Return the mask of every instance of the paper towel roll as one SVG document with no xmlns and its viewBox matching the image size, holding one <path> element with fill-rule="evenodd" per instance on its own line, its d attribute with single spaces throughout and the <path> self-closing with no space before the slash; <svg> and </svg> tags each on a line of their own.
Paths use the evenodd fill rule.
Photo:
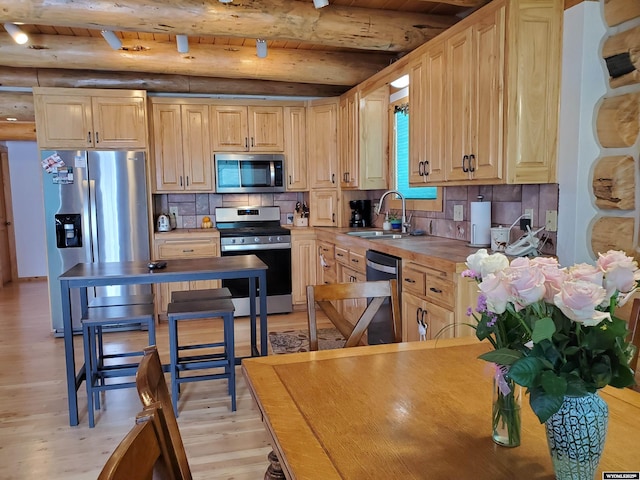
<svg viewBox="0 0 640 480">
<path fill-rule="evenodd" d="M 482 247 L 489 246 L 491 241 L 490 231 L 491 225 L 491 202 L 470 202 L 470 218 L 471 238 L 470 245 L 476 247 Z"/>
</svg>

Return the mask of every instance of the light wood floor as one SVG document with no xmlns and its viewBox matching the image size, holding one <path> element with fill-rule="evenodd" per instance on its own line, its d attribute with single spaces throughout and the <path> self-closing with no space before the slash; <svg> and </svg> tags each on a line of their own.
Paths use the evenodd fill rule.
<svg viewBox="0 0 640 480">
<path fill-rule="evenodd" d="M 50 322 L 46 282 L 30 282 L 7 285 L 0 290 L 0 479 L 21 479 L 73 480 L 96 478 L 107 458 L 133 424 L 134 415 L 141 409 L 135 389 L 114 390 L 103 394 L 103 409 L 97 412 L 95 429 L 88 429 L 84 385 L 79 391 L 80 425 L 72 428 L 68 423 L 63 340 L 52 336 Z M 184 384 L 179 409 L 179 423 L 189 460 L 195 479 L 261 480 L 268 464 L 266 458 L 270 448 L 259 414 L 238 367 L 237 374 L 237 411 L 232 414 L 225 380 Z M 298 312 L 287 315 L 269 316 L 269 331 L 306 328 L 306 313 Z M 146 332 L 109 333 L 109 344 L 115 344 L 117 349 L 127 345 L 145 345 Z M 236 345 L 241 354 L 248 354 L 249 331 L 247 318 L 240 318 L 236 327 Z M 163 322 L 158 326 L 157 343 L 164 363 L 168 361 L 167 325 Z M 198 338 L 206 331 L 204 322 L 188 322 L 194 338 Z M 82 358 L 81 337 L 76 336 L 76 364 Z"/>
</svg>

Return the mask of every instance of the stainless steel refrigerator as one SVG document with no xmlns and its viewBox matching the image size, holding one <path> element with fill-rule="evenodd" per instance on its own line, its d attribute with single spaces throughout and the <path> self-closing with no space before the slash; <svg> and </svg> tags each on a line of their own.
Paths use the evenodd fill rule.
<svg viewBox="0 0 640 480">
<path fill-rule="evenodd" d="M 106 262 L 136 260 L 149 260 L 149 229 L 144 152 L 126 151 L 60 151 L 42 150 L 41 155 L 44 175 L 43 179 L 49 287 L 52 327 L 56 335 L 63 335 L 60 293 L 58 276 L 79 262 Z M 90 305 L 97 297 L 109 297 L 151 294 L 150 286 L 93 287 L 88 293 Z M 79 293 L 74 291 L 71 299 L 74 331 L 80 331 L 80 306 Z"/>
</svg>

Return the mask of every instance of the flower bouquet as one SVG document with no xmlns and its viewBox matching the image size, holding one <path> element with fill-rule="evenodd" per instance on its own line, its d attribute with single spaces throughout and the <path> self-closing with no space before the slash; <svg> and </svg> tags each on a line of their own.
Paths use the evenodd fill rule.
<svg viewBox="0 0 640 480">
<path fill-rule="evenodd" d="M 554 258 L 516 258 L 510 262 L 502 253 L 489 254 L 483 249 L 466 258 L 468 269 L 462 275 L 475 278 L 479 283 L 480 294 L 477 309 L 467 311 L 476 321 L 475 327 L 477 339 L 490 341 L 495 349 L 482 355 L 482 359 L 496 364 L 497 382 L 505 384 L 504 393 L 514 383 L 526 387 L 532 409 L 543 424 L 559 411 L 567 397 L 584 397 L 607 385 L 621 388 L 634 384 L 634 376 L 629 364 L 635 349 L 626 339 L 628 333 L 626 322 L 614 316 L 615 307 L 621 305 L 638 289 L 640 278 L 637 262 L 623 252 L 611 251 L 600 255 L 595 265 L 579 264 L 563 269 Z M 503 417 L 499 421 L 511 423 L 511 430 L 520 432 L 515 419 Z"/>
</svg>

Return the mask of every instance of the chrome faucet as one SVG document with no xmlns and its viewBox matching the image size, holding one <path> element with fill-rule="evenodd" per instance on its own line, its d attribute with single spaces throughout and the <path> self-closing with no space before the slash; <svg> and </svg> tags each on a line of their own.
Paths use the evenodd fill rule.
<svg viewBox="0 0 640 480">
<path fill-rule="evenodd" d="M 394 190 L 390 190 L 383 193 L 379 201 L 378 206 L 375 212 L 376 214 L 380 214 L 384 199 L 388 194 L 396 194 L 401 199 L 402 205 L 402 233 L 408 233 L 407 229 L 409 225 L 406 218 L 406 205 L 404 196 L 398 191 Z"/>
</svg>

